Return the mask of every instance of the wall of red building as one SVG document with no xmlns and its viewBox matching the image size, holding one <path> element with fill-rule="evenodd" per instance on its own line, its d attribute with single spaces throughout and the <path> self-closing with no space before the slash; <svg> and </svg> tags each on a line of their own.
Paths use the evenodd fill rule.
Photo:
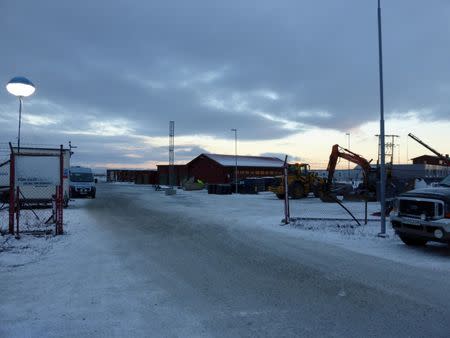
<svg viewBox="0 0 450 338">
<path fill-rule="evenodd" d="M 201 180 L 205 183 L 216 184 L 225 183 L 229 183 L 231 180 L 231 178 L 227 169 L 228 168 L 223 167 L 216 162 L 205 156 L 200 156 L 192 161 L 187 165 L 189 177 L 194 177 Z"/>
</svg>

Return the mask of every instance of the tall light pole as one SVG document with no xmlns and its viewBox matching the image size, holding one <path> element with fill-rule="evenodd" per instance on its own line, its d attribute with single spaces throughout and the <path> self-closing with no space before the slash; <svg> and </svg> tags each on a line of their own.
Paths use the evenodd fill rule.
<svg viewBox="0 0 450 338">
<path fill-rule="evenodd" d="M 32 95 L 35 91 L 35 87 L 31 81 L 24 77 L 14 77 L 7 83 L 6 88 L 8 92 L 19 98 L 19 115 L 18 138 L 18 152 L 20 152 L 20 147 L 21 125 L 21 118 L 22 112 L 23 98 Z"/>
<path fill-rule="evenodd" d="M 346 133 L 347 139 L 347 149 L 350 150 L 350 133 Z M 348 159 L 347 163 L 348 161 L 348 179 L 350 182 L 350 162 Z"/>
<path fill-rule="evenodd" d="M 381 230 L 379 234 L 380 237 L 386 237 L 386 222 L 385 215 L 386 205 L 385 194 L 386 182 L 385 159 L 385 132 L 384 109 L 384 101 L 383 78 L 383 64 L 382 41 L 382 32 L 381 11 L 381 7 L 380 0 L 378 0 L 378 38 L 379 60 L 379 80 L 380 102 L 380 170 L 380 190 L 381 222 Z"/>
<path fill-rule="evenodd" d="M 237 130 L 238 129 L 234 128 L 230 130 L 233 131 L 234 131 L 235 135 L 235 192 L 237 195 L 238 191 L 238 172 L 237 147 Z"/>
</svg>

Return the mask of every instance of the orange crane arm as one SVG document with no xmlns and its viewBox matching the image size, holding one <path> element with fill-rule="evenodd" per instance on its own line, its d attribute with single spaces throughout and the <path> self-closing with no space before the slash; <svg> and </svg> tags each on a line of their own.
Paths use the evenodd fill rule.
<svg viewBox="0 0 450 338">
<path fill-rule="evenodd" d="M 450 165 L 450 160 L 448 156 L 449 155 L 445 156 L 437 151 L 427 144 L 420 139 L 418 137 L 411 133 L 410 133 L 407 135 L 423 146 L 432 152 L 446 163 L 446 165 Z"/>
<path fill-rule="evenodd" d="M 368 174 L 371 169 L 370 162 L 361 156 L 349 150 L 339 146 L 340 145 L 336 144 L 332 146 L 332 151 L 329 158 L 329 162 L 327 167 L 328 175 L 328 182 L 327 180 L 328 189 L 330 188 L 334 175 L 336 168 L 337 162 L 339 158 L 342 158 L 361 166 L 363 170 L 365 182 L 367 179 Z"/>
</svg>

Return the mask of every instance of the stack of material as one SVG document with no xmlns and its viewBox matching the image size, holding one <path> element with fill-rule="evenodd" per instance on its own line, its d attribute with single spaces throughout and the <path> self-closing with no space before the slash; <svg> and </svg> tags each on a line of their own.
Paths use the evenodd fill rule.
<svg viewBox="0 0 450 338">
<path fill-rule="evenodd" d="M 187 191 L 197 190 L 201 190 L 204 189 L 205 186 L 203 182 L 199 180 L 195 180 L 195 179 L 196 178 L 192 177 L 186 181 L 182 184 L 183 189 Z"/>
<path fill-rule="evenodd" d="M 265 191 L 266 190 L 265 186 L 265 182 L 263 178 L 247 178 L 245 179 L 244 180 L 244 186 L 246 186 L 245 190 L 251 191 L 255 191 L 256 193 Z"/>
<path fill-rule="evenodd" d="M 232 190 L 233 190 L 232 186 L 229 184 L 209 184 L 208 187 L 208 194 L 212 194 L 225 195 L 232 194 Z"/>
</svg>

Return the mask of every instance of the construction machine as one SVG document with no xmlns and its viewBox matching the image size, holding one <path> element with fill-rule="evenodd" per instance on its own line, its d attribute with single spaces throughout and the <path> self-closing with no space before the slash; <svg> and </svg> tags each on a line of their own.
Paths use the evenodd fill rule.
<svg viewBox="0 0 450 338">
<path fill-rule="evenodd" d="M 376 193 L 378 177 L 378 168 L 373 168 L 370 163 L 372 161 L 368 161 L 360 155 L 353 152 L 336 144 L 332 148 L 327 168 L 328 174 L 325 184 L 323 184 L 320 193 L 320 197 L 323 202 L 334 202 L 338 193 L 343 194 L 345 199 L 362 200 L 376 200 Z M 339 187 L 335 187 L 333 184 L 333 179 L 339 157 L 342 158 L 358 165 L 361 167 L 363 175 L 363 183 L 355 191 L 348 191 L 345 186 Z"/>
<path fill-rule="evenodd" d="M 288 164 L 288 193 L 290 198 L 295 199 L 306 198 L 312 191 L 316 197 L 319 197 L 322 187 L 325 183 L 324 179 L 320 178 L 317 174 L 310 171 L 310 165 L 305 163 Z M 280 181 L 279 185 L 270 187 L 269 191 L 274 192 L 279 199 L 284 199 L 285 191 L 284 176 Z"/>
<path fill-rule="evenodd" d="M 408 136 L 413 139 L 417 142 L 436 155 L 437 157 L 441 159 L 443 164 L 449 166 L 450 166 L 450 159 L 448 155 L 445 155 L 445 156 L 437 151 L 433 148 L 418 138 L 418 137 L 411 133 L 409 133 Z"/>
</svg>

